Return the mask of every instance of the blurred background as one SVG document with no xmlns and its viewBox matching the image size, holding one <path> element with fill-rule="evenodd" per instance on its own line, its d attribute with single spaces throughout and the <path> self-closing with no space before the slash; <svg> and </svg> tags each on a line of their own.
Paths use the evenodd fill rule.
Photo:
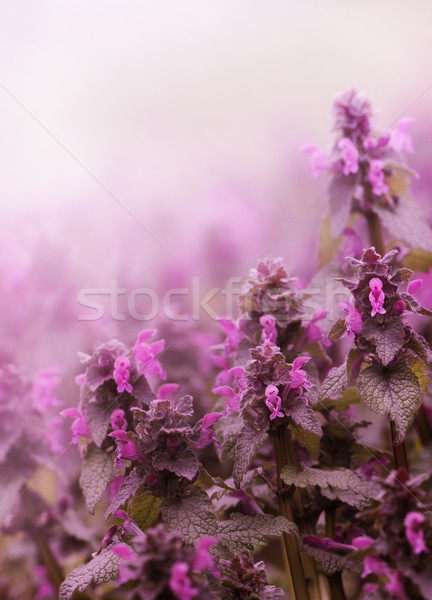
<svg viewBox="0 0 432 600">
<path fill-rule="evenodd" d="M 113 317 L 109 298 L 104 296 L 104 318 L 81 321 L 80 316 L 95 313 L 79 304 L 79 290 L 110 289 L 113 282 L 125 292 L 119 300 L 125 311 L 130 292 L 143 287 L 158 292 L 178 287 L 191 288 L 193 278 L 199 278 L 201 297 L 233 276 L 244 277 L 260 256 L 283 256 L 291 273 L 307 279 L 316 267 L 316 235 L 326 204 L 325 181 L 310 178 L 308 158 L 297 151 L 302 144 L 312 142 L 325 149 L 331 142 L 329 111 L 335 93 L 353 86 L 366 91 L 377 110 L 377 124 L 384 130 L 404 115 L 417 117 L 413 130 L 416 153 L 411 162 L 427 184 L 431 126 L 432 3 L 414 2 L 270 1 L 247 0 L 84 2 L 18 0 L 3 5 L 0 29 L 0 199 L 0 273 L 2 324 L 0 328 L 0 359 L 18 359 L 33 369 L 54 362 L 76 364 L 75 349 L 88 350 L 94 340 L 118 335 L 134 337 L 143 324 Z M 137 297 L 137 311 L 146 312 L 149 298 Z M 419 183 L 418 193 L 428 205 L 428 187 Z"/>
</svg>

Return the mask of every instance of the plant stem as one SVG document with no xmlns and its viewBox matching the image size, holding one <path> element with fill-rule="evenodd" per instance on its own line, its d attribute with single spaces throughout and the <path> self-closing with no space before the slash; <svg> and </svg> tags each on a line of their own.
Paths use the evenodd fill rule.
<svg viewBox="0 0 432 600">
<path fill-rule="evenodd" d="M 342 572 L 340 571 L 331 575 L 327 575 L 327 579 L 329 584 L 331 600 L 346 600 L 346 597 L 343 585 L 342 576 Z M 333 539 L 334 535 L 335 515 L 335 511 L 334 507 L 325 510 L 325 533 L 326 537 Z"/>
<path fill-rule="evenodd" d="M 292 522 L 296 522 L 301 534 L 314 533 L 303 514 L 304 499 L 300 494 L 301 490 L 297 489 L 293 492 L 283 481 L 280 476 L 283 467 L 290 464 L 300 471 L 300 462 L 297 451 L 289 431 L 285 425 L 272 432 L 272 436 L 275 452 L 277 471 L 277 481 L 279 508 L 282 515 Z M 304 553 L 299 551 L 298 543 L 295 536 L 284 534 L 284 540 L 291 578 L 296 600 L 321 600 L 320 581 L 315 561 Z M 293 507 L 295 511 L 295 520 L 294 515 Z"/>
<path fill-rule="evenodd" d="M 377 215 L 371 211 L 366 213 L 370 242 L 370 243 L 381 256 L 384 254 L 385 250 L 382 235 L 379 219 Z M 395 444 L 396 435 L 393 421 L 390 422 L 391 435 L 395 469 L 402 467 L 408 471 L 408 466 L 405 443 Z"/>
</svg>

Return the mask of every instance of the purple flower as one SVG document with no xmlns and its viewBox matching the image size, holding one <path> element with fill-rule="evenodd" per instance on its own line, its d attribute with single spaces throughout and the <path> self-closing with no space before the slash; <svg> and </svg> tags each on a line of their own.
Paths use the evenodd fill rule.
<svg viewBox="0 0 432 600">
<path fill-rule="evenodd" d="M 223 416 L 222 413 L 210 413 L 205 415 L 202 421 L 200 432 L 200 436 L 198 440 L 195 445 L 196 448 L 203 448 L 207 446 L 214 441 L 219 447 L 219 442 L 217 442 L 214 431 L 209 428 Z"/>
<path fill-rule="evenodd" d="M 321 150 L 314 145 L 310 144 L 306 144 L 300 148 L 300 152 L 310 155 L 311 165 L 311 173 L 312 177 L 317 178 L 323 170 L 330 170 L 332 166 L 326 154 Z"/>
<path fill-rule="evenodd" d="M 391 145 L 396 152 L 404 151 L 409 153 L 413 153 L 413 148 L 411 135 L 407 131 L 415 121 L 415 119 L 408 117 L 398 122 L 398 123 L 391 133 Z"/>
<path fill-rule="evenodd" d="M 124 356 L 119 356 L 116 360 L 114 364 L 114 368 L 113 375 L 115 381 L 117 385 L 117 391 L 120 393 L 127 391 L 128 393 L 132 393 L 132 387 L 129 382 L 130 374 L 129 368 L 130 362 L 128 358 Z"/>
<path fill-rule="evenodd" d="M 265 402 L 271 413 L 270 416 L 270 420 L 274 420 L 277 417 L 284 417 L 284 415 L 281 411 L 281 399 L 278 394 L 278 388 L 273 385 L 268 385 L 265 391 L 266 400 Z"/>
<path fill-rule="evenodd" d="M 423 552 L 429 552 L 424 540 L 424 533 L 422 527 L 423 522 L 425 521 L 425 517 L 420 513 L 416 511 L 412 511 L 407 514 L 404 521 L 406 536 L 412 548 L 414 554 L 420 554 Z"/>
<path fill-rule="evenodd" d="M 421 279 L 417 279 L 412 281 L 408 284 L 407 290 L 410 295 L 416 294 L 422 287 L 423 285 L 423 280 Z"/>
<path fill-rule="evenodd" d="M 380 575 L 387 575 L 389 572 L 389 568 L 386 562 L 374 556 L 366 556 L 364 559 L 364 566 L 363 571 L 361 577 L 364 578 L 371 574 Z"/>
<path fill-rule="evenodd" d="M 385 315 L 386 311 L 383 307 L 383 305 L 385 298 L 384 292 L 382 290 L 383 284 L 380 278 L 372 278 L 369 283 L 371 291 L 369 295 L 369 299 L 372 307 L 371 316 L 374 317 L 377 313 Z"/>
<path fill-rule="evenodd" d="M 150 330 L 144 330 L 139 334 L 138 339 L 133 348 L 133 353 L 137 362 L 141 367 L 143 374 L 150 376 L 156 376 L 163 380 L 165 380 L 167 376 L 165 371 L 156 356 L 164 350 L 165 344 L 164 340 L 159 340 L 151 344 L 146 341 L 155 334 L 156 330 L 152 329 Z"/>
<path fill-rule="evenodd" d="M 78 409 L 72 407 L 63 410 L 59 414 L 64 417 L 70 417 L 74 419 L 71 425 L 70 429 L 72 433 L 72 443 L 77 445 L 81 436 L 85 437 L 91 435 L 90 429 L 84 416 L 80 413 Z"/>
<path fill-rule="evenodd" d="M 363 92 L 358 92 L 354 89 L 350 89 L 337 95 L 334 102 L 332 112 L 335 122 L 335 129 L 340 129 L 345 137 L 352 139 L 363 138 L 368 136 L 370 132 L 370 120 L 372 113 L 370 102 Z"/>
<path fill-rule="evenodd" d="M 359 171 L 359 166 L 358 162 L 359 154 L 357 149 L 350 139 L 345 137 L 341 139 L 338 143 L 338 147 L 341 151 L 341 158 L 343 162 L 343 174 L 347 176 L 352 173 L 354 174 Z"/>
<path fill-rule="evenodd" d="M 111 417 L 111 424 L 114 431 L 117 430 L 123 430 L 125 431 L 127 427 L 127 422 L 125 418 L 125 414 L 123 410 L 121 409 L 117 409 L 112 412 Z"/>
<path fill-rule="evenodd" d="M 305 389 L 311 388 L 314 385 L 308 381 L 307 377 L 307 373 L 301 367 L 305 365 L 310 359 L 310 357 L 299 357 L 294 360 L 290 374 L 291 380 L 289 384 L 289 389 L 297 389 L 301 387 Z"/>
<path fill-rule="evenodd" d="M 196 572 L 200 572 L 208 570 L 215 576 L 219 576 L 219 572 L 216 568 L 214 564 L 213 558 L 208 551 L 209 547 L 217 543 L 217 538 L 213 537 L 205 537 L 201 538 L 196 547 L 196 553 L 193 565 L 193 570 Z"/>
<path fill-rule="evenodd" d="M 117 456 L 115 460 L 115 467 L 120 468 L 124 465 L 123 459 L 130 460 L 137 460 L 143 458 L 138 448 L 132 440 L 127 435 L 126 431 L 119 429 L 108 434 L 109 436 L 114 438 L 117 446 Z"/>
<path fill-rule="evenodd" d="M 410 600 L 406 593 L 403 582 L 403 573 L 399 570 L 395 571 L 390 571 L 386 574 L 389 580 L 385 585 L 385 589 L 390 593 L 392 598 L 396 600 Z"/>
<path fill-rule="evenodd" d="M 380 196 L 387 193 L 389 190 L 389 186 L 385 182 L 385 178 L 383 170 L 383 161 L 379 159 L 374 159 L 376 160 L 371 160 L 369 167 L 368 179 L 372 186 L 372 191 L 376 196 Z"/>
<path fill-rule="evenodd" d="M 263 327 L 262 336 L 262 342 L 268 342 L 272 344 L 276 342 L 277 334 L 276 323 L 274 318 L 270 315 L 262 315 L 259 321 L 261 326 Z"/>
<path fill-rule="evenodd" d="M 188 574 L 189 568 L 188 564 L 184 562 L 175 562 L 171 569 L 171 574 L 169 584 L 171 590 L 178 600 L 189 600 L 197 595 L 198 589 L 192 587 Z"/>
<path fill-rule="evenodd" d="M 60 380 L 55 369 L 50 369 L 48 368 L 41 371 L 36 377 L 32 386 L 32 394 L 35 407 L 42 413 L 54 406 L 58 406 L 60 403 L 53 390 L 58 386 Z"/>
<path fill-rule="evenodd" d="M 351 339 L 353 339 L 355 334 L 360 333 L 362 328 L 362 314 L 360 310 L 355 308 L 351 303 L 347 301 L 339 302 L 339 308 L 345 311 L 345 323 L 347 332 L 347 336 Z"/>
</svg>

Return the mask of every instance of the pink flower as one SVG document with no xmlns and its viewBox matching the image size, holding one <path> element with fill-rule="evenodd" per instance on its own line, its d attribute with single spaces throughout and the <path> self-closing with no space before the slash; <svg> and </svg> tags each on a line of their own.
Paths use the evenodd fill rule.
<svg viewBox="0 0 432 600">
<path fill-rule="evenodd" d="M 300 148 L 300 152 L 307 154 L 310 154 L 311 166 L 311 173 L 312 177 L 316 178 L 320 175 L 321 171 L 330 170 L 332 166 L 328 158 L 324 152 L 316 147 L 317 146 L 311 144 L 307 144 Z"/>
<path fill-rule="evenodd" d="M 121 409 L 117 409 L 112 412 L 111 417 L 111 423 L 113 430 L 123 430 L 125 431 L 127 426 L 127 422 L 125 418 L 124 419 L 125 412 Z"/>
<path fill-rule="evenodd" d="M 407 131 L 415 121 L 414 118 L 407 117 L 399 121 L 398 123 L 391 133 L 391 144 L 394 150 L 398 152 L 404 151 L 409 153 L 413 153 L 413 148 L 411 135 Z"/>
<path fill-rule="evenodd" d="M 195 445 L 196 448 L 203 448 L 207 446 L 214 441 L 218 446 L 220 446 L 216 439 L 214 431 L 209 428 L 214 424 L 223 416 L 222 413 L 209 413 L 202 418 L 202 423 L 200 431 L 200 436 L 198 440 Z"/>
<path fill-rule="evenodd" d="M 358 150 L 349 138 L 342 138 L 338 143 L 338 147 L 341 151 L 341 157 L 344 164 L 343 169 L 343 174 L 347 176 L 352 173 L 354 174 L 358 172 L 359 170 L 358 160 L 359 156 Z"/>
<path fill-rule="evenodd" d="M 70 417 L 74 419 L 70 428 L 72 435 L 72 444 L 78 444 L 80 436 L 90 436 L 91 434 L 89 427 L 85 418 L 79 411 L 77 408 L 71 408 L 73 407 L 62 410 L 59 414 L 64 417 Z"/>
<path fill-rule="evenodd" d="M 129 460 L 133 460 L 142 459 L 142 454 L 139 449 L 135 444 L 128 436 L 125 430 L 118 429 L 107 435 L 114 438 L 117 446 L 117 456 L 115 460 L 115 467 L 120 468 L 124 465 L 123 459 Z"/>
<path fill-rule="evenodd" d="M 130 362 L 127 357 L 123 356 L 119 356 L 116 360 L 114 364 L 114 369 L 113 376 L 115 381 L 117 385 L 117 391 L 120 393 L 126 391 L 131 394 L 133 388 L 129 382 L 130 374 L 129 370 Z"/>
<path fill-rule="evenodd" d="M 389 568 L 386 562 L 376 557 L 372 556 L 366 556 L 364 559 L 364 567 L 361 576 L 363 578 L 367 577 L 369 574 L 382 575 L 387 575 L 389 572 Z"/>
<path fill-rule="evenodd" d="M 268 342 L 274 344 L 276 340 L 277 336 L 277 332 L 275 319 L 270 315 L 262 315 L 259 321 L 261 326 L 263 327 L 262 336 L 262 342 Z"/>
<path fill-rule="evenodd" d="M 301 387 L 308 389 L 314 385 L 307 380 L 307 374 L 301 367 L 305 365 L 310 359 L 310 357 L 299 357 L 294 360 L 290 374 L 291 380 L 289 384 L 289 389 L 297 389 Z"/>
<path fill-rule="evenodd" d="M 360 549 L 364 549 L 369 547 L 374 541 L 373 539 L 368 536 L 358 536 L 352 540 L 352 545 L 356 547 L 354 548 Z"/>
<path fill-rule="evenodd" d="M 171 574 L 169 584 L 171 590 L 178 600 L 189 600 L 192 598 L 197 596 L 198 589 L 192 587 L 191 582 L 188 576 L 189 567 L 187 563 L 183 562 L 175 562 L 171 569 Z"/>
<path fill-rule="evenodd" d="M 377 313 L 384 314 L 387 312 L 383 307 L 383 305 L 385 298 L 384 292 L 382 290 L 383 285 L 382 281 L 378 278 L 372 278 L 369 283 L 371 291 L 369 295 L 369 299 L 372 307 L 371 316 L 374 317 Z"/>
<path fill-rule="evenodd" d="M 392 598 L 396 600 L 409 600 L 409 598 L 406 594 L 405 589 L 403 582 L 403 573 L 399 570 L 394 571 L 390 571 L 386 574 L 389 580 L 385 585 L 385 589 L 390 593 Z"/>
<path fill-rule="evenodd" d="M 278 394 L 278 388 L 273 385 L 268 385 L 265 391 L 266 400 L 266 404 L 270 411 L 270 420 L 274 420 L 277 417 L 284 417 L 284 415 L 281 411 L 281 399 Z"/>
<path fill-rule="evenodd" d="M 425 517 L 420 513 L 416 511 L 412 511 L 406 515 L 404 522 L 406 536 L 412 548 L 414 554 L 420 554 L 423 552 L 429 552 L 424 540 L 424 533 L 422 527 L 423 522 L 425 521 Z"/>
<path fill-rule="evenodd" d="M 141 367 L 143 374 L 150 376 L 156 376 L 163 380 L 165 380 L 167 376 L 165 371 L 156 356 L 164 350 L 165 344 L 164 340 L 159 340 L 151 344 L 146 341 L 155 334 L 156 330 L 152 329 L 150 330 L 144 330 L 139 334 L 138 339 L 134 346 L 133 351 L 134 356 L 137 362 Z"/>
<path fill-rule="evenodd" d="M 213 537 L 205 537 L 200 539 L 196 548 L 196 553 L 194 561 L 193 566 L 194 571 L 199 572 L 203 571 L 208 570 L 215 576 L 219 576 L 220 572 L 215 567 L 214 563 L 213 558 L 208 551 L 209 547 L 217 543 L 217 538 Z"/>
<path fill-rule="evenodd" d="M 408 284 L 407 290 L 410 295 L 416 294 L 422 287 L 423 285 L 423 280 L 421 279 L 417 279 L 412 281 Z"/>
<path fill-rule="evenodd" d="M 50 369 L 48 368 L 41 371 L 37 376 L 33 383 L 32 390 L 33 399 L 36 407 L 40 412 L 44 412 L 54 406 L 58 406 L 60 403 L 53 390 L 58 386 L 60 380 L 55 369 Z"/>
<path fill-rule="evenodd" d="M 389 186 L 385 182 L 385 176 L 383 170 L 383 160 L 375 159 L 370 162 L 369 168 L 368 179 L 372 186 L 372 191 L 376 196 L 380 196 L 387 193 L 389 190 Z"/>
<path fill-rule="evenodd" d="M 355 334 L 360 333 L 362 328 L 362 312 L 354 307 L 351 303 L 347 301 L 339 302 L 339 308 L 345 311 L 345 323 L 347 332 L 347 336 L 351 339 L 353 339 Z"/>
</svg>

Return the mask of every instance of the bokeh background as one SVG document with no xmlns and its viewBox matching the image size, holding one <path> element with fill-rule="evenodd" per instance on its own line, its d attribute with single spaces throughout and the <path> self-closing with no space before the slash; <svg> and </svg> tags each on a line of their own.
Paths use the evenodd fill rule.
<svg viewBox="0 0 432 600">
<path fill-rule="evenodd" d="M 0 26 L 0 199 L 0 306 L 2 313 L 0 352 L 3 359 L 18 359 L 33 369 L 53 363 L 76 364 L 75 350 L 86 349 L 98 338 L 135 335 L 142 325 L 112 318 L 108 297 L 103 297 L 105 317 L 96 321 L 81 321 L 81 314 L 95 314 L 78 303 L 79 290 L 110 288 L 113 281 L 127 293 L 119 298 L 123 315 L 130 290 L 145 287 L 161 293 L 176 286 L 191 289 L 193 277 L 199 278 L 201 296 L 233 276 L 243 277 L 261 256 L 283 256 L 291 273 L 307 279 L 315 268 L 316 235 L 325 206 L 325 180 L 311 180 L 307 157 L 298 153 L 300 145 L 311 141 L 325 148 L 331 141 L 329 111 L 334 93 L 352 86 L 367 91 L 377 110 L 377 123 L 384 130 L 404 115 L 417 117 L 413 131 L 417 152 L 412 162 L 421 175 L 417 189 L 427 211 L 432 77 L 430 73 L 432 4 L 425 1 L 348 2 L 309 0 L 304 2 L 247 0 L 84 2 L 18 0 L 4 4 Z M 146 298 L 137 299 L 137 310 L 147 314 Z M 223 306 L 216 297 L 214 309 L 222 313 Z"/>
</svg>

